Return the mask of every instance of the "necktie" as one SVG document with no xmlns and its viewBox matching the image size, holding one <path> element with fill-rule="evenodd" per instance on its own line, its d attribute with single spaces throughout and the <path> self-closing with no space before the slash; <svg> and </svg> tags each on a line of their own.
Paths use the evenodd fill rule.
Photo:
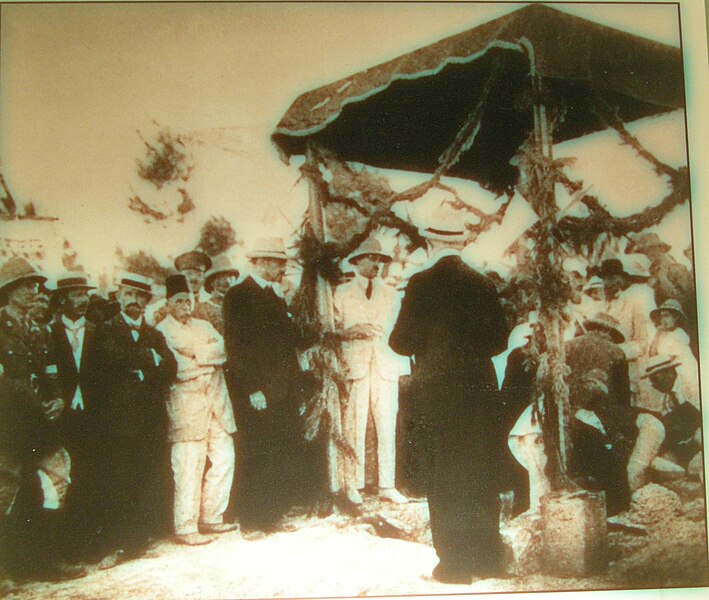
<svg viewBox="0 0 709 600">
<path fill-rule="evenodd" d="M 72 351 L 75 355 L 79 350 L 80 346 L 79 333 L 79 327 L 66 327 L 66 329 L 70 334 L 70 340 Z"/>
<path fill-rule="evenodd" d="M 367 299 L 371 299 L 373 287 L 373 284 L 372 279 L 368 279 L 368 281 L 366 291 L 366 297 Z"/>
</svg>

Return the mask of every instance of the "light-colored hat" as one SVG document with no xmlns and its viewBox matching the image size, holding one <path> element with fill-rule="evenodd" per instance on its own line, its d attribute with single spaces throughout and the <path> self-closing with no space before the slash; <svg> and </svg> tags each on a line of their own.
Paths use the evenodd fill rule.
<svg viewBox="0 0 709 600">
<path fill-rule="evenodd" d="M 374 239 L 368 239 L 363 242 L 353 254 L 351 254 L 348 260 L 351 264 L 355 264 L 360 259 L 366 256 L 372 256 L 383 262 L 389 262 L 392 260 L 392 256 L 384 252 L 378 240 Z"/>
<path fill-rule="evenodd" d="M 602 279 L 597 276 L 592 277 L 584 288 L 583 291 L 588 294 L 591 290 L 598 289 L 604 289 L 604 283 Z"/>
<path fill-rule="evenodd" d="M 198 269 L 204 272 L 210 269 L 212 265 L 212 261 L 208 255 L 203 252 L 197 250 L 193 250 L 179 255 L 174 259 L 174 266 L 179 272 L 188 269 Z"/>
<path fill-rule="evenodd" d="M 650 271 L 651 261 L 646 255 L 638 253 L 624 254 L 621 259 L 623 263 L 626 273 L 632 278 L 638 280 L 647 280 L 650 276 Z"/>
<path fill-rule="evenodd" d="M 247 254 L 247 258 L 251 259 L 258 258 L 271 258 L 280 259 L 286 261 L 288 257 L 285 250 L 285 245 L 283 239 L 279 237 L 270 237 L 266 238 L 258 238 L 253 244 L 251 249 Z"/>
<path fill-rule="evenodd" d="M 134 273 L 125 272 L 120 275 L 117 285 L 123 287 L 140 291 L 152 295 L 152 287 L 153 283 L 151 279 Z"/>
<path fill-rule="evenodd" d="M 0 267 L 0 293 L 5 292 L 11 286 L 22 281 L 34 281 L 38 283 L 46 282 L 47 278 L 39 273 L 28 261 L 20 257 L 12 257 Z"/>
<path fill-rule="evenodd" d="M 211 269 L 206 273 L 204 286 L 206 291 L 212 293 L 212 284 L 215 278 L 221 275 L 226 275 L 236 277 L 240 276 L 239 270 L 233 267 L 228 257 L 224 255 L 221 255 L 214 257 Z"/>
<path fill-rule="evenodd" d="M 427 227 L 419 227 L 419 232 L 423 237 L 434 240 L 454 242 L 466 241 L 468 237 L 465 228 L 463 214 L 448 204 L 443 204 L 432 211 L 428 219 Z"/>
<path fill-rule="evenodd" d="M 626 248 L 626 252 L 633 252 L 646 253 L 648 250 L 656 248 L 664 252 L 668 252 L 671 248 L 671 246 L 661 240 L 657 233 L 652 232 L 639 235 L 629 242 Z"/>
<path fill-rule="evenodd" d="M 68 290 L 78 289 L 87 290 L 91 290 L 96 289 L 95 286 L 89 284 L 86 274 L 81 272 L 68 272 L 56 280 L 56 288 L 51 291 L 55 294 Z"/>
<path fill-rule="evenodd" d="M 580 274 L 585 277 L 586 276 L 587 268 L 586 264 L 580 259 L 576 257 L 568 257 L 563 260 L 562 266 L 563 270 L 569 273 L 576 272 Z"/>
<path fill-rule="evenodd" d="M 584 321 L 584 327 L 586 330 L 603 329 L 610 332 L 613 341 L 618 344 L 625 342 L 625 336 L 622 330 L 622 326 L 620 322 L 609 314 L 600 312 L 591 317 L 587 317 Z"/>
<path fill-rule="evenodd" d="M 667 311 L 675 313 L 683 323 L 687 318 L 682 309 L 682 307 L 679 301 L 675 299 L 668 299 L 659 306 L 650 312 L 650 317 L 655 324 L 659 318 L 661 311 Z"/>
<path fill-rule="evenodd" d="M 671 355 L 659 355 L 649 359 L 645 366 L 645 370 L 641 378 L 647 378 L 658 372 L 679 366 L 682 364 L 678 357 Z"/>
</svg>

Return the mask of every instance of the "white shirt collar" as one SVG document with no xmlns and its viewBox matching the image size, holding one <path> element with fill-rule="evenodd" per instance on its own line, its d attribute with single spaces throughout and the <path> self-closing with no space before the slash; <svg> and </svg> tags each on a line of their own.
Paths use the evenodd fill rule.
<svg viewBox="0 0 709 600">
<path fill-rule="evenodd" d="M 252 279 L 258 284 L 261 289 L 271 288 L 276 295 L 281 298 L 284 298 L 283 292 L 281 291 L 280 286 L 274 282 L 267 281 L 254 272 L 251 275 Z"/>
<path fill-rule="evenodd" d="M 78 319 L 79 320 L 73 321 L 64 315 L 62 315 L 61 320 L 65 328 L 75 330 L 85 327 L 86 320 L 83 316 Z"/>
<path fill-rule="evenodd" d="M 143 321 L 143 317 L 141 316 L 138 320 L 134 320 L 130 318 L 127 314 L 122 311 L 121 311 L 120 315 L 128 325 L 133 327 L 140 328 L 142 325 Z"/>
</svg>

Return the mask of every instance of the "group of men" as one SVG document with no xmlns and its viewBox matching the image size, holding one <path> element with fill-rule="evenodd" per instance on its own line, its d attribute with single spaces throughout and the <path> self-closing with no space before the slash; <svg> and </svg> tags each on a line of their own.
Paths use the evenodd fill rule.
<svg viewBox="0 0 709 600">
<path fill-rule="evenodd" d="M 366 240 L 347 260 L 354 273 L 332 291 L 339 374 L 344 385 L 335 421 L 340 422 L 339 458 L 334 461 L 305 441 L 303 421 L 312 392 L 301 334 L 292 317 L 285 275 L 288 257 L 281 239 L 260 240 L 250 249 L 248 275 L 232 267 L 227 259 L 192 250 L 175 258 L 175 273 L 165 279 L 165 301 L 153 301 L 153 281 L 131 272 L 120 276 L 113 304 L 100 300 L 84 273 L 65 273 L 51 291 L 55 315 L 37 309 L 38 288 L 46 279 L 27 262 L 15 257 L 0 267 L 0 362 L 0 499 L 3 503 L 6 563 L 14 573 L 51 578 L 81 576 L 81 562 L 96 561 L 103 569 L 140 554 L 170 527 L 177 542 L 197 546 L 235 529 L 235 516 L 245 538 L 258 537 L 283 527 L 283 518 L 292 507 L 311 505 L 324 489 L 356 509 L 369 482 L 375 480 L 379 499 L 402 505 L 409 501 L 397 488 L 396 447 L 400 377 L 411 373 L 406 395 L 424 424 L 425 486 L 434 544 L 439 560 L 432 577 L 452 584 L 504 573 L 498 502 L 500 491 L 512 485 L 533 511 L 548 488 L 540 420 L 543 403 L 536 384 L 538 359 L 532 344 L 533 318 L 513 331 L 496 284 L 460 258 L 468 236 L 455 219 L 443 219 L 420 231 L 427 243 L 428 260 L 399 290 L 382 276 L 392 258 L 375 239 Z M 647 278 L 630 272 L 623 256 L 610 258 L 582 273 L 569 262 L 565 266 L 572 290 L 564 352 L 568 365 L 574 453 L 570 472 L 584 487 L 606 491 L 610 513 L 626 508 L 630 491 L 646 483 L 651 466 L 661 453 L 681 468 L 698 459 L 699 400 L 684 307 L 675 297 L 647 300 Z M 512 480 L 511 455 L 526 469 L 523 479 Z M 376 454 L 367 453 L 368 430 L 376 433 Z M 505 357 L 504 379 L 497 375 L 493 357 Z M 647 322 L 655 322 L 656 336 L 651 340 Z M 375 476 L 366 461 L 376 457 Z"/>
</svg>

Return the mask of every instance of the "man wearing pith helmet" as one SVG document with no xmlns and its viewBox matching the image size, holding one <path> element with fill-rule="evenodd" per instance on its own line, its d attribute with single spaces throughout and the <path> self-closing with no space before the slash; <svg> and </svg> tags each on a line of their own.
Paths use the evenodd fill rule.
<svg viewBox="0 0 709 600">
<path fill-rule="evenodd" d="M 348 454 L 344 458 L 344 476 L 345 492 L 350 502 L 356 505 L 363 504 L 360 492 L 365 486 L 365 445 L 368 417 L 371 411 L 376 431 L 379 497 L 391 502 L 404 504 L 408 500 L 395 488 L 396 456 L 396 429 L 398 406 L 398 391 L 400 358 L 388 346 L 388 337 L 396 319 L 400 303 L 399 292 L 382 281 L 381 267 L 392 260 L 375 238 L 365 241 L 348 259 L 355 272 L 354 279 L 335 288 L 334 303 L 337 328 L 342 338 L 341 353 L 343 375 L 347 383 L 349 396 L 343 421 L 344 436 L 354 452 L 354 461 Z"/>
<path fill-rule="evenodd" d="M 226 358 L 223 338 L 209 322 L 192 317 L 190 307 L 190 291 L 186 278 L 181 274 L 169 276 L 166 281 L 166 295 L 169 314 L 156 328 L 164 335 L 177 363 L 177 378 L 171 389 L 167 403 L 168 431 L 167 438 L 171 445 L 171 462 L 175 486 L 173 518 L 176 541 L 189 545 L 199 545 L 212 541 L 208 534 L 232 532 L 236 526 L 224 522 L 224 515 L 229 501 L 234 472 L 234 442 L 232 436 L 236 430 L 232 406 L 228 394 L 222 368 Z"/>
<path fill-rule="evenodd" d="M 60 543 L 60 524 L 69 486 L 71 461 L 61 442 L 59 420 L 65 407 L 57 381 L 57 370 L 47 332 L 32 322 L 29 316 L 40 284 L 47 280 L 30 263 L 19 257 L 12 257 L 0 267 L 0 415 L 0 511 L 8 528 L 4 541 L 11 545 L 7 548 L 8 566 L 13 575 L 46 578 L 70 578 L 83 575 L 87 571 L 62 563 L 63 548 Z"/>
<path fill-rule="evenodd" d="M 164 443 L 165 414 L 164 409 L 169 387 L 175 379 L 177 364 L 162 334 L 144 320 L 144 310 L 152 294 L 152 280 L 134 273 L 124 273 L 119 276 L 116 297 L 120 307 L 120 313 L 97 329 L 94 366 L 100 375 L 97 393 L 100 403 L 96 408 L 96 428 L 103 441 L 100 459 L 104 467 L 102 498 L 103 506 L 101 528 L 105 568 L 127 558 L 141 554 L 158 522 L 155 487 L 159 485 L 159 462 Z"/>
<path fill-rule="evenodd" d="M 212 267 L 205 275 L 204 289 L 211 295 L 206 301 L 198 302 L 193 313 L 195 318 L 207 320 L 222 334 L 224 330 L 223 319 L 223 301 L 228 290 L 236 283 L 240 275 L 239 270 L 233 267 L 228 257 L 221 254 L 213 259 Z"/>
</svg>

